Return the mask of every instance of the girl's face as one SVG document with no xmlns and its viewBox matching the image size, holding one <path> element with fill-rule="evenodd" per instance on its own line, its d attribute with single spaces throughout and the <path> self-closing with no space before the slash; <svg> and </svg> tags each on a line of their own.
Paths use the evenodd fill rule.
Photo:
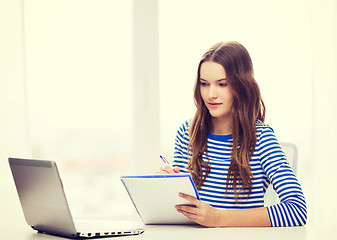
<svg viewBox="0 0 337 240">
<path fill-rule="evenodd" d="M 211 61 L 203 62 L 200 68 L 200 90 L 201 96 L 205 104 L 208 109 L 211 116 L 219 120 L 223 119 L 224 121 L 228 120 L 232 118 L 232 114 L 233 94 L 230 87 L 227 85 L 226 74 L 225 70 L 222 65 Z"/>
</svg>

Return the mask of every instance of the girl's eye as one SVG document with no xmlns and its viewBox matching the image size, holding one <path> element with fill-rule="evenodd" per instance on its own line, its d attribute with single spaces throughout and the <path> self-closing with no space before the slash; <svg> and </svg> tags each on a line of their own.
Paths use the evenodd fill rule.
<svg viewBox="0 0 337 240">
<path fill-rule="evenodd" d="M 206 86 L 209 85 L 205 82 L 201 82 L 201 86 Z"/>
<path fill-rule="evenodd" d="M 224 87 L 225 87 L 229 84 L 225 83 L 220 83 L 219 86 Z"/>
</svg>

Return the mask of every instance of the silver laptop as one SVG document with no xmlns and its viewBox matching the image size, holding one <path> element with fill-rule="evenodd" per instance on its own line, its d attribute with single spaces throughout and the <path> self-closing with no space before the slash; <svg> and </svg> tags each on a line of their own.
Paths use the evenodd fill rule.
<svg viewBox="0 0 337 240">
<path fill-rule="evenodd" d="M 59 175 L 56 163 L 53 161 L 31 160 L 25 159 L 9 158 L 9 162 L 21 204 L 27 224 L 40 233 L 44 233 L 73 238 L 86 238 L 131 235 L 136 235 L 144 232 L 143 223 L 135 221 L 96 221 L 92 220 L 88 221 L 83 220 L 79 221 L 73 220 L 64 191 L 61 179 Z"/>
</svg>

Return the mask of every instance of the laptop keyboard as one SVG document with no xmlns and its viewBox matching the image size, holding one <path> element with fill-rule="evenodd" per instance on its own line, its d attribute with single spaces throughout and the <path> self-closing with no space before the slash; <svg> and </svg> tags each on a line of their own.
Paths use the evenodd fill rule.
<svg viewBox="0 0 337 240">
<path fill-rule="evenodd" d="M 74 220 L 75 226 L 79 236 L 82 237 L 108 236 L 119 235 L 128 235 L 139 234 L 143 232 L 143 226 L 139 222 L 121 221 L 106 221 L 98 220 L 100 221 L 92 220 Z"/>
</svg>

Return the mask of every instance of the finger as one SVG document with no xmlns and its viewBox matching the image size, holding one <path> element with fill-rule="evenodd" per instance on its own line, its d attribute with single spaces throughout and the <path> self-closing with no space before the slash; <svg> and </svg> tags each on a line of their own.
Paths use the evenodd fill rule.
<svg viewBox="0 0 337 240">
<path fill-rule="evenodd" d="M 194 221 L 198 220 L 197 219 L 197 215 L 193 213 L 187 212 L 180 209 L 177 209 L 178 212 L 181 213 L 188 218 Z"/>
<path fill-rule="evenodd" d="M 193 206 L 183 205 L 177 205 L 175 206 L 178 211 L 187 212 L 191 214 L 197 215 L 198 211 L 198 209 L 197 208 Z"/>
<path fill-rule="evenodd" d="M 198 206 L 200 202 L 201 201 L 196 198 L 187 194 L 181 193 L 180 191 L 179 195 L 180 197 L 188 201 L 197 206 Z"/>
<path fill-rule="evenodd" d="M 180 172 L 180 168 L 178 167 L 174 167 L 173 170 L 175 173 L 179 173 Z"/>
<path fill-rule="evenodd" d="M 162 170 L 164 172 L 169 173 L 167 174 L 175 173 L 171 166 L 167 164 L 165 164 L 161 166 L 160 170 Z"/>
</svg>

